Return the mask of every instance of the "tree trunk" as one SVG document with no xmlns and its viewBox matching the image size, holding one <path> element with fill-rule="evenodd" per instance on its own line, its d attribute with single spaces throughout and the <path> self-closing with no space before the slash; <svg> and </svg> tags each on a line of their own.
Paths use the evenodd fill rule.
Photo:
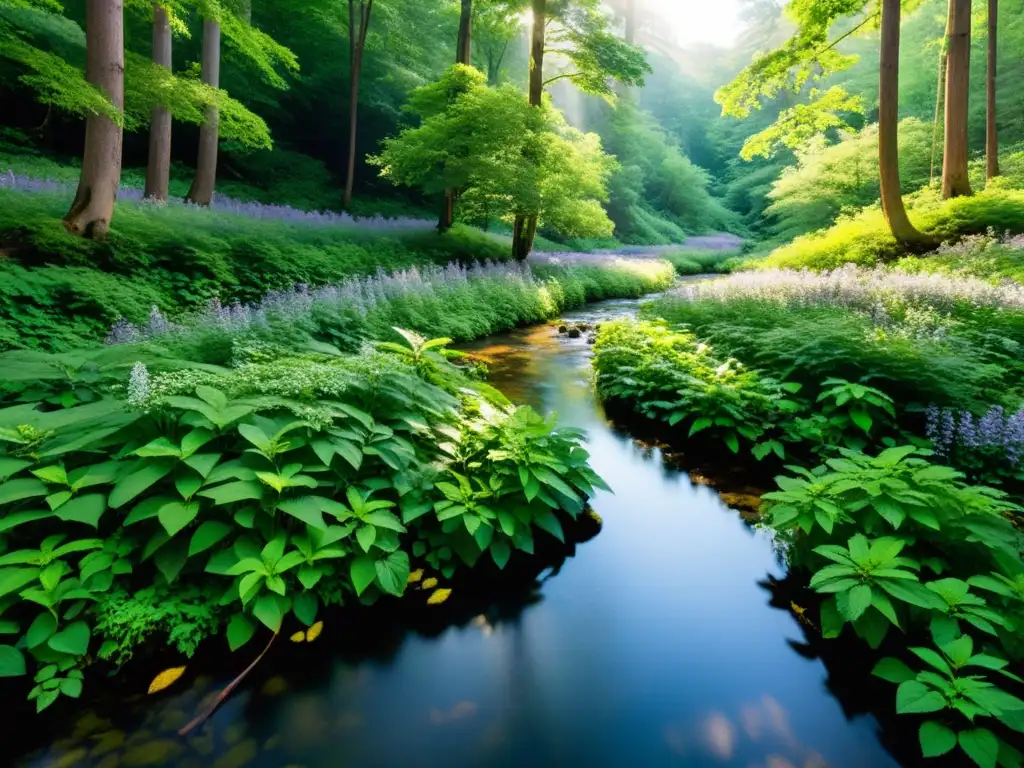
<svg viewBox="0 0 1024 768">
<path fill-rule="evenodd" d="M 473 0 L 461 0 L 461 9 L 460 22 L 456 55 L 456 63 L 471 65 L 471 59 L 472 25 L 473 4 Z"/>
<path fill-rule="evenodd" d="M 929 187 L 933 186 L 936 164 L 939 132 L 939 128 L 942 116 L 943 96 L 945 84 L 946 62 L 945 40 L 943 40 L 938 59 L 937 82 L 933 123 L 929 178 Z"/>
<path fill-rule="evenodd" d="M 189 203 L 206 206 L 211 204 L 215 188 L 219 138 L 218 134 L 219 112 L 215 104 L 207 107 L 204 121 L 200 128 L 198 151 L 195 177 L 186 198 Z M 215 88 L 219 88 L 220 46 L 220 26 L 218 21 L 205 18 L 203 28 L 202 57 L 202 82 Z"/>
<path fill-rule="evenodd" d="M 359 0 L 358 18 L 355 7 L 355 0 L 349 0 L 350 82 L 350 121 L 346 179 L 343 207 L 347 209 L 350 205 L 353 195 L 357 147 L 358 105 L 359 88 L 365 43 L 374 0 Z"/>
<path fill-rule="evenodd" d="M 945 128 L 942 192 L 943 199 L 971 194 L 968 172 L 968 123 L 971 13 L 971 0 L 949 0 L 947 73 L 946 80 Z"/>
<path fill-rule="evenodd" d="M 168 109 L 161 106 L 153 109 L 151 120 L 147 169 L 144 194 L 145 198 L 165 202 L 168 198 L 172 134 L 172 117 Z M 172 70 L 172 38 L 168 12 L 163 6 L 153 3 L 152 55 L 154 63 L 167 69 Z"/>
<path fill-rule="evenodd" d="M 70 233 L 98 239 L 106 237 L 113 214 L 120 178 L 123 132 L 120 124 L 106 115 L 93 114 L 87 117 L 84 149 L 80 181 L 74 200 L 64 219 L 64 225 Z M 124 36 L 122 0 L 86 0 L 86 80 L 106 93 L 115 109 L 122 110 L 124 102 Z"/>
<path fill-rule="evenodd" d="M 461 0 L 461 12 L 456 53 L 456 64 L 471 65 L 472 19 L 472 6 L 473 0 Z M 443 233 L 452 227 L 454 223 L 454 214 L 456 195 L 456 189 L 446 189 L 444 195 L 444 201 L 438 227 L 438 231 Z"/>
<path fill-rule="evenodd" d="M 529 79 L 529 102 L 531 106 L 539 108 L 543 101 L 543 69 L 545 46 L 547 0 L 532 0 L 533 24 L 531 39 L 530 78 Z M 538 225 L 538 213 L 526 215 L 520 214 L 516 216 L 513 233 L 513 255 L 516 260 L 525 260 L 532 250 Z"/>
<path fill-rule="evenodd" d="M 988 181 L 999 175 L 998 140 L 998 133 L 996 119 L 997 40 L 998 24 L 998 0 L 988 0 L 988 36 L 986 82 L 987 109 L 986 116 L 986 177 Z"/>
<path fill-rule="evenodd" d="M 637 27 L 636 18 L 636 0 L 625 0 L 625 41 L 630 45 L 636 45 L 636 40 Z"/>
<path fill-rule="evenodd" d="M 881 199 L 884 214 L 894 238 L 901 243 L 921 242 L 926 238 L 915 229 L 909 220 L 901 195 L 899 168 L 898 126 L 899 65 L 901 0 L 882 0 L 879 91 L 879 168 Z"/>
</svg>

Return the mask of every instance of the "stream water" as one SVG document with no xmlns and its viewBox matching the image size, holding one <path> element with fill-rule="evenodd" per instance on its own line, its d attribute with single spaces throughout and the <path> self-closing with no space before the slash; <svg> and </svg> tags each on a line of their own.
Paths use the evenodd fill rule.
<svg viewBox="0 0 1024 768">
<path fill-rule="evenodd" d="M 616 491 L 592 499 L 604 529 L 518 604 L 482 609 L 476 619 L 427 633 L 357 626 L 345 642 L 325 630 L 321 648 L 303 664 L 300 648 L 284 646 L 292 661 L 253 674 L 195 738 L 180 739 L 175 732 L 194 713 L 201 699 L 238 672 L 237 661 L 221 672 L 192 678 L 183 692 L 92 709 L 46 736 L 47 746 L 20 759 L 21 766 L 94 765 L 106 767 L 147 765 L 244 766 L 423 766 L 735 766 L 739 768 L 885 768 L 898 765 L 879 743 L 877 723 L 869 715 L 848 719 L 827 686 L 825 666 L 796 652 L 804 634 L 791 612 L 771 607 L 765 579 L 784 575 L 768 535 L 754 530 L 710 488 L 695 484 L 656 449 L 644 447 L 609 425 L 589 383 L 589 348 L 584 339 L 570 340 L 543 326 L 494 337 L 472 346 L 492 362 L 493 382 L 511 397 L 559 414 L 562 423 L 587 430 L 594 467 Z M 631 310 L 630 303 L 611 303 L 585 313 L 588 320 Z"/>
</svg>

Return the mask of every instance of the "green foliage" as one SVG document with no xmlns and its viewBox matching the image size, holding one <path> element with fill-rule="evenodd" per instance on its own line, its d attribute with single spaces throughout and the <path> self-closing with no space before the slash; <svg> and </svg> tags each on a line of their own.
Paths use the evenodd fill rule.
<svg viewBox="0 0 1024 768">
<path fill-rule="evenodd" d="M 611 28 L 611 19 L 597 0 L 577 0 L 573 3 L 555 4 L 550 8 L 559 23 L 547 32 L 547 46 L 560 52 L 569 62 L 569 71 L 548 78 L 546 84 L 565 78 L 570 80 L 583 92 L 614 101 L 614 92 L 611 86 L 612 80 L 627 86 L 644 86 L 644 76 L 652 71 L 643 49 L 624 43 Z"/>
<path fill-rule="evenodd" d="M 671 263 L 681 276 L 704 274 L 726 273 L 730 271 L 728 262 L 736 256 L 736 251 L 686 248 L 660 252 L 658 257 Z"/>
<path fill-rule="evenodd" d="M 813 470 L 789 467 L 800 476 L 777 477 L 780 490 L 766 494 L 768 523 L 777 530 L 789 532 L 791 560 L 813 570 L 809 585 L 824 598 L 820 606 L 821 632 L 827 638 L 839 636 L 847 622 L 871 648 L 879 648 L 892 626 L 911 635 L 917 627 L 929 626 L 937 649 L 911 646 L 908 650 L 931 668 L 917 674 L 896 658 L 878 661 L 873 674 L 898 684 L 895 709 L 899 714 L 944 713 L 943 720 L 922 723 L 919 736 L 924 757 L 935 757 L 959 746 L 980 766 L 994 765 L 1006 745 L 987 727 L 994 719 L 1017 731 L 1024 702 L 995 685 L 978 672 L 1002 674 L 1004 685 L 1023 682 L 1006 668 L 1010 662 L 993 652 L 974 653 L 975 639 L 962 631 L 980 632 L 987 642 L 1002 642 L 1005 654 L 1016 654 L 1013 632 L 1023 615 L 1019 593 L 1009 586 L 1022 574 L 1021 555 L 1024 539 L 1008 517 L 1021 511 L 996 489 L 965 485 L 962 473 L 929 461 L 930 452 L 903 446 L 889 448 L 875 457 L 847 450 Z M 994 567 L 1001 571 L 992 577 L 986 573 Z"/>
<path fill-rule="evenodd" d="M 798 164 L 787 168 L 773 184 L 768 197 L 772 201 L 764 213 L 774 219 L 770 230 L 781 238 L 792 238 L 833 224 L 838 216 L 872 204 L 879 199 L 877 124 L 871 124 L 858 133 L 844 134 L 838 143 L 830 144 L 819 138 L 797 154 Z M 899 124 L 899 146 L 901 178 L 907 190 L 924 186 L 928 183 L 932 127 L 918 120 L 909 117 Z"/>
<path fill-rule="evenodd" d="M 7 645 L 0 652 L 0 675 L 35 675 L 31 697 L 42 711 L 61 695 L 77 697 L 96 641 L 98 657 L 124 663 L 144 642 L 160 634 L 188 656 L 202 639 L 224 627 L 230 647 L 240 648 L 263 627 L 276 634 L 287 622 L 314 623 L 322 607 L 404 593 L 412 562 L 420 562 L 449 578 L 460 567 L 473 567 L 485 553 L 501 568 L 515 550 L 533 553 L 535 533 L 563 539 L 561 520 L 575 518 L 601 480 L 589 469 L 581 435 L 531 412 L 490 400 L 439 353 L 446 340 L 427 341 L 405 332 L 411 347 L 388 345 L 353 356 L 285 356 L 228 370 L 205 367 L 151 373 L 137 362 L 126 391 L 93 372 L 90 401 L 54 402 L 51 391 L 10 380 L 23 404 L 0 409 L 3 481 L 0 485 L 0 615 L 24 652 Z M 36 365 L 57 372 L 66 368 L 67 361 L 36 354 Z M 142 349 L 121 348 L 119 354 L 151 355 Z"/>
<path fill-rule="evenodd" d="M 836 85 L 823 92 L 811 89 L 809 104 L 798 104 L 783 111 L 775 123 L 762 131 L 749 137 L 741 150 L 740 155 L 745 161 L 757 156 L 770 157 L 780 146 L 793 150 L 801 148 L 814 139 L 833 129 L 849 129 L 849 124 L 836 113 L 862 114 L 864 110 L 863 98 L 856 96 L 851 96 Z"/>
<path fill-rule="evenodd" d="M 816 397 L 822 382 L 830 377 L 881 387 L 903 410 L 920 411 L 931 403 L 961 407 L 985 408 L 989 403 L 1005 401 L 1011 407 L 1019 396 L 1017 364 L 1000 349 L 1015 348 L 1014 313 L 986 312 L 976 315 L 969 305 L 958 310 L 955 323 L 939 336 L 898 331 L 901 325 L 912 325 L 915 312 L 893 300 L 887 309 L 895 326 L 886 331 L 878 327 L 870 316 L 833 307 L 784 307 L 775 303 L 748 300 L 691 302 L 667 297 L 646 307 L 644 315 L 686 325 L 700 338 L 749 364 L 769 371 L 774 376 L 796 380 Z"/>
<path fill-rule="evenodd" d="M 567 237 L 609 237 L 613 229 L 599 202 L 607 198 L 606 183 L 615 163 L 602 152 L 599 137 L 571 129 L 550 105 L 534 110 L 519 90 L 512 86 L 489 88 L 482 73 L 463 65 L 455 65 L 437 82 L 412 92 L 409 107 L 421 120 L 420 125 L 385 141 L 383 152 L 369 161 L 381 168 L 382 175 L 396 182 L 421 189 L 428 194 L 437 194 L 446 189 L 460 189 L 460 217 L 473 222 L 495 217 L 510 223 L 517 214 L 535 213 L 541 216 L 541 223 Z"/>
<path fill-rule="evenodd" d="M 375 271 L 380 264 L 396 269 L 425 264 L 506 258 L 508 248 L 503 240 L 460 226 L 443 235 L 427 230 L 375 230 L 252 219 L 177 206 L 160 207 L 122 203 L 108 241 L 99 244 L 67 235 L 58 223 L 67 203 L 61 196 L 39 193 L 30 195 L 0 189 L 0 240 L 15 258 L 0 265 L 0 314 L 0 348 L 67 349 L 102 337 L 119 316 L 141 323 L 154 305 L 171 314 L 200 308 L 217 295 L 225 304 L 232 300 L 255 301 L 271 290 L 288 288 L 297 283 L 320 285 Z"/>
<path fill-rule="evenodd" d="M 791 243 L 776 249 L 757 265 L 769 268 L 807 268 L 818 270 L 834 268 L 850 262 L 865 266 L 892 261 L 904 255 L 903 250 L 891 236 L 879 206 L 872 205 L 850 216 L 841 217 L 835 225 L 819 232 L 798 237 Z M 924 190 L 907 200 L 910 217 L 919 229 L 940 239 L 954 239 L 963 235 L 983 233 L 992 228 L 998 232 L 1024 233 L 1024 192 L 995 187 L 980 191 L 971 197 L 960 197 L 942 201 L 935 192 Z"/>
</svg>

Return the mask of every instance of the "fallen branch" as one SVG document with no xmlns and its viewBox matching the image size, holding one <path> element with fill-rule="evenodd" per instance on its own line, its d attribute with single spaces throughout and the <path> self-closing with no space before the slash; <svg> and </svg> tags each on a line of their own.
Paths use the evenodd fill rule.
<svg viewBox="0 0 1024 768">
<path fill-rule="evenodd" d="M 230 683 L 223 690 L 210 705 L 179 731 L 179 735 L 185 736 L 208 719 L 230 695 L 233 691 L 260 661 L 268 651 L 279 633 L 275 632 L 266 646 L 253 662 Z"/>
</svg>

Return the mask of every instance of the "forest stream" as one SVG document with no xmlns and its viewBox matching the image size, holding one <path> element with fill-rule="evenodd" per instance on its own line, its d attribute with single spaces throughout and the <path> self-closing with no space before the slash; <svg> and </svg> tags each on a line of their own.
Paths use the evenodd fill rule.
<svg viewBox="0 0 1024 768">
<path fill-rule="evenodd" d="M 562 425 L 585 429 L 594 467 L 616 491 L 594 497 L 592 506 L 604 521 L 602 532 L 520 595 L 495 601 L 468 619 L 425 632 L 387 622 L 368 622 L 346 630 L 328 626 L 317 645 L 280 643 L 206 724 L 184 739 L 176 734 L 207 696 L 223 687 L 242 667 L 238 654 L 215 666 L 198 658 L 182 682 L 159 696 L 143 697 L 146 681 L 134 681 L 135 698 L 105 693 L 87 710 L 74 706 L 76 720 L 37 719 L 30 726 L 47 731 L 20 735 L 16 763 L 26 766 L 301 766 L 321 768 L 340 766 L 736 766 L 740 768 L 884 768 L 898 764 L 880 744 L 878 723 L 869 715 L 847 717 L 822 662 L 797 651 L 806 640 L 792 612 L 771 606 L 770 580 L 785 575 L 769 534 L 753 528 L 712 489 L 695 482 L 660 449 L 644 446 L 610 424 L 591 388 L 587 339 L 569 339 L 547 324 L 489 338 L 468 348 L 490 362 L 493 383 L 511 398 L 560 415 Z M 609 302 L 568 317 L 592 322 L 634 310 L 636 302 Z"/>
</svg>

